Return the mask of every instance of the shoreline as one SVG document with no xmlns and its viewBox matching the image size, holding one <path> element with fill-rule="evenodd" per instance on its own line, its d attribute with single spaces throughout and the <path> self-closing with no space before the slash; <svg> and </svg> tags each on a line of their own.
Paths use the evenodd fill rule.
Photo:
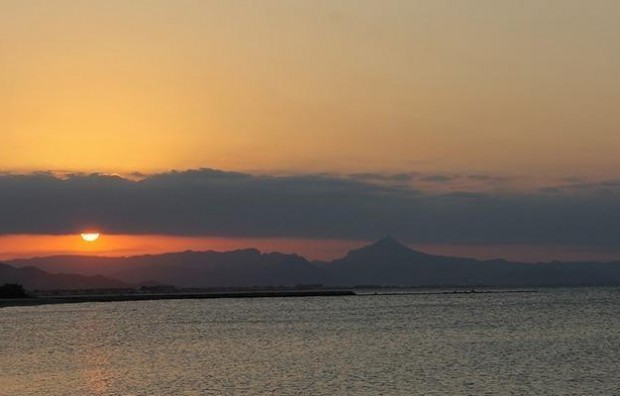
<svg viewBox="0 0 620 396">
<path fill-rule="evenodd" d="M 151 294 L 99 295 L 53 296 L 9 299 L 0 299 L 0 308 L 20 306 L 34 306 L 56 304 L 67 304 L 93 302 L 113 302 L 136 301 L 165 300 L 202 299 L 243 298 L 266 298 L 289 297 L 320 297 L 343 296 L 354 296 L 358 294 L 351 290 L 316 290 L 314 291 L 281 291 L 231 292 L 209 293 L 185 293 Z"/>
<path fill-rule="evenodd" d="M 68 304 L 94 302 L 114 302 L 137 301 L 205 299 L 240 298 L 268 298 L 301 297 L 325 297 L 348 296 L 395 296 L 418 295 L 444 295 L 514 293 L 536 293 L 537 289 L 479 290 L 430 291 L 407 291 L 401 292 L 389 291 L 383 292 L 359 291 L 344 289 L 337 290 L 314 290 L 264 291 L 236 292 L 176 293 L 126 294 L 84 295 L 50 296 L 9 299 L 0 299 L 0 308 L 26 306 L 33 306 L 57 304 Z"/>
<path fill-rule="evenodd" d="M 403 291 L 405 292 L 392 291 L 383 293 L 381 292 L 357 292 L 356 295 L 361 296 L 392 296 L 415 295 L 440 295 L 477 294 L 498 294 L 521 293 L 535 293 L 539 291 L 536 289 L 518 289 L 496 290 L 472 289 L 470 290 L 439 291 Z"/>
</svg>

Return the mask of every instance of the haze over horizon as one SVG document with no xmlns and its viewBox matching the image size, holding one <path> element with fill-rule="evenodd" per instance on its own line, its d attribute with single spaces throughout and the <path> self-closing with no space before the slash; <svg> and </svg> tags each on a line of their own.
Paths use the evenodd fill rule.
<svg viewBox="0 0 620 396">
<path fill-rule="evenodd" d="M 609 0 L 590 2 L 571 0 L 504 2 L 493 1 L 389 0 L 380 2 L 338 1 L 265 1 L 259 6 L 247 1 L 43 1 L 0 0 L 0 135 L 0 259 L 59 253 L 125 254 L 211 248 L 255 247 L 301 253 L 312 258 L 334 258 L 351 248 L 389 234 L 428 252 L 479 258 L 504 258 L 527 261 L 585 259 L 620 260 L 620 114 L 617 110 L 620 100 L 620 2 Z M 87 244 L 78 237 L 87 229 L 103 232 L 102 240 Z"/>
</svg>

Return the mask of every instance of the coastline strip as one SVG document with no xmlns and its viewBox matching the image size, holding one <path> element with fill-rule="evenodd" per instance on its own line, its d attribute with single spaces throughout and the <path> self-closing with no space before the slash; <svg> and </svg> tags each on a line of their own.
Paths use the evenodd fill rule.
<svg viewBox="0 0 620 396">
<path fill-rule="evenodd" d="M 198 293 L 180 293 L 158 294 L 137 294 L 115 295 L 90 295 L 58 296 L 38 297 L 18 299 L 0 299 L 0 308 L 14 306 L 32 306 L 54 304 L 64 304 L 94 302 L 112 302 L 135 301 L 164 300 L 193 299 L 243 298 L 263 298 L 286 297 L 314 297 L 337 296 L 353 296 L 357 294 L 351 290 L 310 290 L 308 291 L 267 291 L 245 292 Z"/>
</svg>

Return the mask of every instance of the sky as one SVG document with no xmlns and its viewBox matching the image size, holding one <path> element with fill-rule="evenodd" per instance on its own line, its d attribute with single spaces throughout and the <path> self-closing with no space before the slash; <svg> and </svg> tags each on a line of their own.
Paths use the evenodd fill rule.
<svg viewBox="0 0 620 396">
<path fill-rule="evenodd" d="M 65 238 L 94 227 L 118 242 L 93 250 L 103 254 L 256 245 L 271 249 L 296 250 L 318 258 L 340 255 L 350 247 L 387 235 L 435 252 L 483 257 L 503 256 L 527 260 L 585 258 L 620 259 L 618 190 L 620 185 L 620 77 L 620 3 L 614 0 L 491 0 L 279 1 L 117 0 L 0 0 L 0 256 L 94 251 Z"/>
</svg>

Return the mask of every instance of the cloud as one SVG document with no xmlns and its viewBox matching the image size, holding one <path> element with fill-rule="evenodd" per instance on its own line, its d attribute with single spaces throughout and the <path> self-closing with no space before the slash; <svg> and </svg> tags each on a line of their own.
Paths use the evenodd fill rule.
<svg viewBox="0 0 620 396">
<path fill-rule="evenodd" d="M 471 174 L 466 176 L 467 179 L 481 182 L 485 182 L 491 184 L 495 184 L 507 182 L 511 180 L 511 178 L 506 176 L 502 176 L 482 174 Z"/>
<path fill-rule="evenodd" d="M 438 174 L 436 175 L 429 175 L 421 177 L 420 180 L 425 181 L 423 182 L 441 183 L 445 183 L 452 182 L 460 178 L 456 175 L 444 175 Z"/>
<path fill-rule="evenodd" d="M 418 187 L 433 188 L 443 188 L 447 187 L 462 188 L 483 188 L 487 187 L 492 188 L 497 187 L 498 185 L 507 183 L 513 180 L 511 177 L 485 174 L 460 174 L 452 173 L 448 174 L 442 173 L 430 174 L 426 174 L 418 172 L 403 172 L 399 173 L 357 173 L 349 174 L 348 177 L 355 180 L 388 185 L 417 185 Z"/>
<path fill-rule="evenodd" d="M 616 196 L 620 191 L 620 179 L 591 181 L 574 178 L 561 178 L 562 184 L 545 187 L 541 188 L 541 191 L 550 194 L 563 194 L 598 195 L 609 195 Z"/>
<path fill-rule="evenodd" d="M 409 182 L 415 179 L 419 175 L 416 173 L 356 173 L 348 175 L 351 179 L 364 181 L 377 182 L 387 182 L 404 183 Z"/>
<path fill-rule="evenodd" d="M 355 176 L 305 175 L 281 176 L 257 175 L 208 169 L 145 175 L 139 179 L 129 179 L 116 175 L 90 174 L 68 174 L 60 176 L 45 172 L 22 175 L 0 174 L 0 234 L 30 233 L 41 234 L 59 234 L 76 233 L 86 228 L 95 227 L 109 233 L 232 236 L 257 237 L 355 238 L 370 239 L 391 234 L 413 243 L 527 243 L 620 246 L 620 182 L 600 182 L 605 194 L 595 187 L 589 194 L 585 185 L 577 189 L 557 188 L 554 192 L 516 193 L 463 192 L 429 193 L 409 185 L 392 185 L 376 182 L 376 178 Z"/>
</svg>

